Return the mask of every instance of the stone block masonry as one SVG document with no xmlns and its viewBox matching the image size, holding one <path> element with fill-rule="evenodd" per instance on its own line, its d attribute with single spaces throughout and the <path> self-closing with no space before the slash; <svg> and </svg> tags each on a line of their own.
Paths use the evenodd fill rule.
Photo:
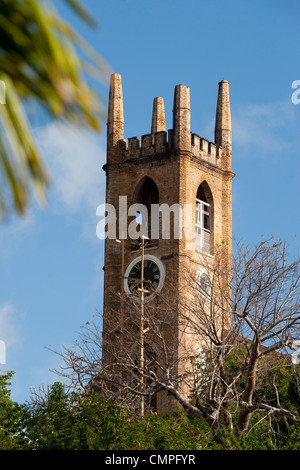
<svg viewBox="0 0 300 470">
<path fill-rule="evenodd" d="M 118 209 L 120 196 L 126 196 L 128 207 L 138 202 L 142 202 L 147 206 L 153 203 L 166 204 L 170 207 L 175 204 L 192 206 L 190 224 L 192 231 L 196 233 L 196 224 L 209 235 L 209 248 L 204 255 L 212 261 L 217 248 L 221 246 L 225 268 L 230 272 L 232 252 L 232 181 L 234 174 L 231 169 L 232 155 L 232 139 L 229 84 L 226 80 L 219 81 L 217 100 L 215 126 L 215 141 L 211 142 L 195 133 L 191 133 L 190 122 L 191 108 L 189 87 L 181 84 L 176 86 L 174 91 L 173 120 L 172 129 L 166 130 L 164 101 L 162 97 L 154 98 L 150 133 L 139 137 L 134 136 L 124 140 L 124 116 L 122 83 L 120 74 L 111 75 L 107 127 L 107 160 L 104 168 L 107 177 L 106 202 Z M 125 239 L 123 255 L 120 246 L 114 240 L 106 239 L 105 248 L 104 315 L 103 337 L 105 345 L 110 343 L 110 332 L 120 324 L 118 301 L 117 293 L 122 291 L 124 283 L 122 272 L 139 255 L 129 239 Z M 164 265 L 166 276 L 161 295 L 169 295 L 174 300 L 184 289 L 184 272 L 188 270 L 196 272 L 199 268 L 199 249 L 191 249 L 185 238 L 177 239 L 171 236 L 170 239 L 159 239 L 155 245 L 149 244 L 145 251 L 160 260 Z M 188 335 L 179 335 L 179 327 L 172 332 L 168 332 L 168 341 L 177 347 L 177 363 L 173 366 L 179 377 L 187 366 L 181 358 L 183 349 L 190 347 L 193 349 L 192 340 Z M 159 413 L 167 412 L 171 409 L 172 399 L 165 391 L 157 394 L 156 407 Z M 200 198 L 208 209 L 209 224 L 203 218 L 200 222 L 196 220 L 196 205 Z M 103 363 L 105 367 L 111 367 L 114 344 L 104 352 Z M 159 296 L 154 304 L 159 305 Z"/>
</svg>

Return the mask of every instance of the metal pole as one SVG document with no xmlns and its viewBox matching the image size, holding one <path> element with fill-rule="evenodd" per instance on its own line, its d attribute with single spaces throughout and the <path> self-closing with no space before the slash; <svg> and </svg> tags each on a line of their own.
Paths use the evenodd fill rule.
<svg viewBox="0 0 300 470">
<path fill-rule="evenodd" d="M 141 268 L 141 319 L 140 332 L 141 352 L 140 356 L 141 374 L 141 391 L 143 394 L 144 388 L 144 239 L 142 236 L 142 245 Z M 145 398 L 142 394 L 141 399 L 141 416 L 143 417 L 144 416 L 145 408 Z"/>
<path fill-rule="evenodd" d="M 120 292 L 121 300 L 121 317 L 120 321 L 121 331 L 121 338 L 123 333 L 124 313 L 124 268 L 125 264 L 124 261 L 125 255 L 124 238 L 120 238 L 122 239 L 116 239 L 116 242 L 121 244 L 121 288 Z"/>
<path fill-rule="evenodd" d="M 122 341 L 123 339 L 123 333 L 124 313 L 124 250 L 124 240 L 122 237 L 121 242 L 122 259 L 121 274 L 121 329 Z"/>
</svg>

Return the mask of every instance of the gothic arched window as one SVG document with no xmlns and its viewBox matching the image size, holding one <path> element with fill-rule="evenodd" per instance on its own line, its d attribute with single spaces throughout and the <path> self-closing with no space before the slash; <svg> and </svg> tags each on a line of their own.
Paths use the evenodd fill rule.
<svg viewBox="0 0 300 470">
<path fill-rule="evenodd" d="M 197 192 L 196 199 L 196 250 L 203 252 L 203 253 L 212 254 L 212 196 L 209 187 L 205 181 L 199 187 Z"/>
<path fill-rule="evenodd" d="M 140 224 L 144 223 L 147 227 L 147 236 L 151 239 L 151 207 L 153 204 L 158 205 L 159 203 L 159 194 L 157 186 L 155 182 L 148 176 L 143 182 L 138 191 L 136 197 L 136 202 L 143 205 L 147 210 L 147 214 L 148 220 L 143 222 L 142 218 L 142 214 L 140 215 L 137 213 L 136 221 Z M 152 245 L 157 243 L 158 239 L 150 243 Z"/>
</svg>

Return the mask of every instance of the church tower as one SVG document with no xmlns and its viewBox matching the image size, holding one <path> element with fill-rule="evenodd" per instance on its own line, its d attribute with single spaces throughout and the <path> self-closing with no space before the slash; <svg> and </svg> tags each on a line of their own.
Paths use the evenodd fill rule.
<svg viewBox="0 0 300 470">
<path fill-rule="evenodd" d="M 212 261 L 219 246 L 222 250 L 222 258 L 227 270 L 231 271 L 232 243 L 232 179 L 234 175 L 231 169 L 232 141 L 229 83 L 224 79 L 219 83 L 217 101 L 215 127 L 215 141 L 211 142 L 190 131 L 190 89 L 184 85 L 176 85 L 174 93 L 173 116 L 173 129 L 166 131 L 163 97 L 154 97 L 150 134 L 124 140 L 123 94 L 120 74 L 112 74 L 110 84 L 107 130 L 107 161 L 104 167 L 107 179 L 106 194 L 106 203 L 111 210 L 110 217 L 116 221 L 116 228 L 111 230 L 105 241 L 104 321 L 103 328 L 103 368 L 115 370 L 114 366 L 132 358 L 132 376 L 136 361 L 154 360 L 160 353 L 154 342 L 146 336 L 150 326 L 143 309 L 153 310 L 152 318 L 157 318 L 157 324 L 161 324 L 167 316 L 167 311 L 171 308 L 168 302 L 175 302 L 185 289 L 184 284 L 186 270 L 207 275 L 198 255 Z M 165 344 L 176 358 L 172 363 L 179 378 L 186 368 L 181 351 L 191 340 L 187 335 L 180 333 L 175 316 L 166 328 Z M 170 408 L 171 399 L 166 392 L 158 392 L 155 405 L 159 413 L 167 412 Z M 132 389 L 141 378 L 129 379 L 128 367 L 115 382 L 130 380 Z M 148 352 L 145 345 L 150 344 Z"/>
</svg>

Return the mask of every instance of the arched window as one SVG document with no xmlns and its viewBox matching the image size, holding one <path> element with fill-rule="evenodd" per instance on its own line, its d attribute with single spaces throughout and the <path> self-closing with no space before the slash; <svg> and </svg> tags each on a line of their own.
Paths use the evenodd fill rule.
<svg viewBox="0 0 300 470">
<path fill-rule="evenodd" d="M 148 219 L 147 221 L 142 220 L 142 215 L 137 213 L 136 216 L 136 220 L 140 225 L 144 224 L 147 225 L 147 236 L 151 239 L 151 208 L 152 204 L 159 204 L 159 194 L 157 186 L 155 182 L 149 177 L 147 177 L 142 184 L 137 193 L 136 200 L 137 204 L 142 204 L 147 209 Z M 157 240 L 150 242 L 149 245 L 153 246 L 153 244 L 157 244 Z"/>
<path fill-rule="evenodd" d="M 206 182 L 203 182 L 199 187 L 197 192 L 196 199 L 196 250 L 206 253 L 211 254 L 212 252 L 212 196 L 209 188 Z"/>
</svg>

